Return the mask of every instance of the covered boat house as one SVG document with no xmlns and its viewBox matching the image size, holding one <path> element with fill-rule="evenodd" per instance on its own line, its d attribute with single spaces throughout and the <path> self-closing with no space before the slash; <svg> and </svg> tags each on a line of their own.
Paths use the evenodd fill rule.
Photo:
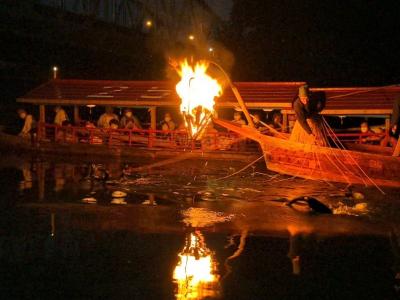
<svg viewBox="0 0 400 300">
<path fill-rule="evenodd" d="M 17 99 L 17 102 L 39 106 L 39 122 L 45 122 L 46 106 L 53 105 L 74 106 L 74 121 L 77 122 L 80 118 L 80 106 L 107 106 L 141 108 L 149 108 L 150 116 L 150 128 L 155 130 L 157 125 L 157 108 L 164 108 L 179 107 L 180 100 L 175 90 L 174 84 L 169 81 L 111 81 L 55 79 L 45 83 L 30 91 L 25 95 Z M 383 87 L 356 87 L 334 88 L 311 88 L 311 91 L 320 92 L 325 92 L 327 100 L 325 109 L 321 113 L 325 115 L 342 116 L 371 116 L 385 118 L 388 127 L 394 99 L 400 96 L 400 86 L 395 85 Z M 281 111 L 283 115 L 283 122 L 284 132 L 288 127 L 288 117 L 294 114 L 291 108 L 293 99 L 297 94 L 298 88 L 306 82 L 236 82 L 235 84 L 249 109 L 261 109 L 267 111 L 276 109 Z M 237 108 L 238 104 L 234 95 L 228 87 L 216 101 L 216 109 L 223 108 Z"/>
</svg>

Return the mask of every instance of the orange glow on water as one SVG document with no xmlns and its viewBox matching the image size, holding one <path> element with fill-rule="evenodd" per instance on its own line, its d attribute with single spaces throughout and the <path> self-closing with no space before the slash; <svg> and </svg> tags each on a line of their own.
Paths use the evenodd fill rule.
<svg viewBox="0 0 400 300">
<path fill-rule="evenodd" d="M 186 241 L 186 245 L 179 255 L 179 261 L 173 273 L 173 278 L 177 284 L 176 298 L 180 300 L 193 299 L 203 299 L 207 297 L 215 297 L 217 293 L 216 285 L 217 285 L 219 277 L 216 273 L 216 263 L 213 258 L 212 252 L 205 246 L 203 237 L 200 232 L 196 232 L 190 234 Z"/>
</svg>

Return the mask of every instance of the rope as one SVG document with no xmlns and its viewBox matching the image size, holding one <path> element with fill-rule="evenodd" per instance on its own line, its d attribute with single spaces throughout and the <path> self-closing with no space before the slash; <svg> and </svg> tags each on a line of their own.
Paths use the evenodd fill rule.
<svg viewBox="0 0 400 300">
<path fill-rule="evenodd" d="M 333 131 L 332 129 L 324 118 L 323 119 L 327 127 L 328 128 L 329 128 L 333 137 L 337 139 L 338 143 L 341 145 L 342 149 L 354 163 L 357 167 L 368 180 L 383 194 L 385 195 L 385 192 L 368 176 L 358 163 L 344 146 Z"/>
<path fill-rule="evenodd" d="M 347 166 L 346 164 L 342 162 L 342 161 L 337 155 L 335 150 L 333 149 L 329 149 L 330 153 L 333 154 L 333 155 L 339 164 L 343 167 L 351 174 L 353 173 Z M 351 182 L 345 174 L 345 173 L 341 171 L 346 180 L 349 185 Z M 325 124 L 325 118 L 324 120 L 323 127 L 325 131 L 327 130 L 329 134 L 329 129 Z M 359 175 L 359 173 L 355 170 L 356 172 L 360 178 L 364 183 L 366 186 L 366 182 L 363 177 Z M 332 139 L 335 145 L 340 149 L 340 147 L 337 143 L 335 139 Z M 331 146 L 329 142 L 329 139 L 328 142 L 330 146 Z M 346 152 L 342 152 L 340 153 L 344 153 Z M 326 132 L 325 134 L 327 134 Z"/>
<path fill-rule="evenodd" d="M 335 151 L 332 149 L 331 153 L 332 152 L 338 162 L 351 174 L 353 173 L 353 172 L 358 174 L 357 176 L 362 180 L 365 186 L 367 186 L 367 182 L 364 180 L 363 176 L 359 172 L 354 166 L 352 166 L 353 170 L 353 171 L 350 170 L 347 165 L 340 160 L 337 156 Z M 335 137 L 335 135 L 333 139 L 332 139 L 335 145 L 338 149 L 345 150 L 341 148 L 336 141 Z M 344 158 L 345 158 L 345 156 L 346 152 L 341 152 Z M 327 125 L 323 124 L 328 131 L 329 133 L 329 127 L 328 129 Z M 348 182 L 349 184 L 351 183 L 349 182 Z M 324 121 L 326 122 L 325 119 Z"/>
<path fill-rule="evenodd" d="M 319 157 L 317 152 L 313 152 L 313 153 L 315 156 L 317 160 L 320 170 L 321 174 L 319 175 L 322 175 L 322 171 L 323 172 Z M 333 184 L 324 178 L 321 180 L 330 186 L 332 187 L 336 187 Z"/>
<path fill-rule="evenodd" d="M 216 181 L 217 181 L 221 180 L 226 179 L 235 175 L 243 171 L 251 166 L 263 158 L 264 158 L 264 154 L 258 158 L 238 171 L 226 176 L 216 179 Z"/>
<path fill-rule="evenodd" d="M 327 99 L 343 98 L 349 96 L 359 94 L 366 93 L 383 89 L 393 87 L 397 87 L 400 85 L 398 84 L 393 84 L 395 85 L 391 85 L 374 88 L 365 89 L 365 90 L 348 93 L 346 94 L 329 97 Z"/>
<path fill-rule="evenodd" d="M 333 137 L 333 139 L 332 139 L 337 147 L 341 150 L 344 156 L 347 155 L 347 157 L 351 159 L 355 164 L 358 167 L 353 167 L 354 171 L 354 173 L 357 173 L 359 178 L 363 181 L 364 185 L 367 186 L 367 181 L 362 177 L 364 176 L 368 179 L 376 186 L 376 185 L 361 168 L 351 155 L 340 141 L 336 135 L 330 127 L 326 120 L 324 118 L 324 122 L 326 127 L 330 132 Z M 352 170 L 348 169 L 351 174 Z M 379 187 L 378 190 L 380 190 Z"/>
<path fill-rule="evenodd" d="M 317 162 L 317 166 L 318 166 L 320 171 L 320 175 L 322 176 L 322 172 L 323 172 L 322 166 L 320 162 L 319 156 L 318 155 L 319 153 L 315 151 L 311 152 L 313 153 L 314 158 Z M 324 178 L 320 181 L 322 181 L 332 187 L 336 187 L 333 184 Z M 316 169 L 317 168 L 314 168 L 311 173 L 310 176 L 313 174 Z"/>
</svg>

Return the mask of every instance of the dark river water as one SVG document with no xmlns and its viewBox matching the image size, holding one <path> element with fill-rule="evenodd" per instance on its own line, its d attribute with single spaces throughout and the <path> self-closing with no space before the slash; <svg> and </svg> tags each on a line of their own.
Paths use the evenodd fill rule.
<svg viewBox="0 0 400 300">
<path fill-rule="evenodd" d="M 192 160 L 178 161 L 156 168 L 140 168 L 156 161 L 145 159 L 125 161 L 114 158 L 106 160 L 45 157 L 22 157 L 3 153 L 0 159 L 1 201 L 0 221 L 0 260 L 1 266 L 0 291 L 3 299 L 209 299 L 397 299 L 400 279 L 400 208 L 399 189 L 384 189 L 385 195 L 373 188 L 355 187 L 300 179 L 268 172 L 262 161 L 235 175 L 247 162 Z M 320 214 L 310 211 L 308 206 L 300 204 L 289 207 L 282 198 L 293 199 L 302 196 L 314 197 L 332 208 L 334 214 Z"/>
</svg>

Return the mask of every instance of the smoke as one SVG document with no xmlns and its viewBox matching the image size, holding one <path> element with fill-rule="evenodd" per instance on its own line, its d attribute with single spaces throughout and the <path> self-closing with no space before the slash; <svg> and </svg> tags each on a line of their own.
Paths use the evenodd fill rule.
<svg viewBox="0 0 400 300">
<path fill-rule="evenodd" d="M 177 74 L 170 64 L 171 61 L 181 62 L 186 58 L 190 64 L 200 60 L 211 60 L 216 62 L 223 67 L 226 72 L 229 73 L 234 63 L 234 55 L 223 44 L 215 40 L 216 30 L 225 22 L 203 1 L 185 1 L 176 1 L 174 5 L 165 3 L 168 7 L 162 10 L 158 10 L 156 6 L 153 7 L 154 26 L 148 32 L 147 45 L 150 51 L 163 57 L 165 62 L 165 78 L 172 80 L 177 80 Z M 210 66 L 209 73 L 224 82 L 222 74 Z"/>
<path fill-rule="evenodd" d="M 213 42 L 211 46 L 206 43 L 198 43 L 194 44 L 189 47 L 185 47 L 182 43 L 178 43 L 173 47 L 164 52 L 165 61 L 167 62 L 165 73 L 167 78 L 171 80 L 176 80 L 178 77 L 176 70 L 174 66 L 182 61 L 186 60 L 193 65 L 199 61 L 210 61 L 218 63 L 228 75 L 234 63 L 234 57 L 232 53 L 220 43 Z M 223 86 L 227 85 L 227 79 L 221 71 L 210 63 L 207 73 L 214 78 L 216 78 Z"/>
</svg>

